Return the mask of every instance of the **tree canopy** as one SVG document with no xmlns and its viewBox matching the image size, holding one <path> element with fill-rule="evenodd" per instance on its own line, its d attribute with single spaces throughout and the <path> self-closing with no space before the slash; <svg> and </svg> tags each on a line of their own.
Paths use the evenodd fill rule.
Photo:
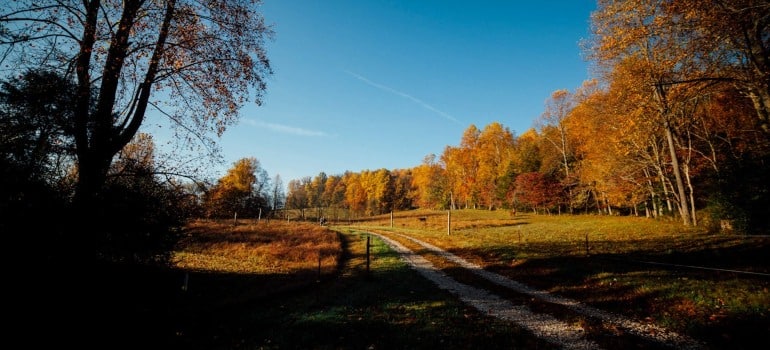
<svg viewBox="0 0 770 350">
<path fill-rule="evenodd" d="M 4 53 L 0 60 L 6 75 L 41 67 L 55 72 L 74 85 L 74 110 L 70 121 L 78 165 L 76 198 L 83 202 L 90 202 L 97 198 L 113 158 L 135 135 L 144 121 L 148 108 L 154 108 L 187 134 L 199 140 L 207 140 L 210 133 L 220 134 L 238 118 L 238 108 L 251 98 L 258 104 L 266 88 L 265 77 L 272 72 L 263 44 L 272 33 L 257 10 L 258 1 L 218 0 L 207 1 L 177 0 L 154 1 L 140 0 L 91 0 L 85 1 L 21 0 L 5 4 L 0 15 L 0 44 Z"/>
</svg>

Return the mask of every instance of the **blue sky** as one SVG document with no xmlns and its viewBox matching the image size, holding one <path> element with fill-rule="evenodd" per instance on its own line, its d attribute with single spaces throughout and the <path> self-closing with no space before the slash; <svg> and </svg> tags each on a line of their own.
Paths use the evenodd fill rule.
<svg viewBox="0 0 770 350">
<path fill-rule="evenodd" d="M 419 165 L 427 154 L 441 155 L 446 145 L 457 145 L 464 130 L 472 123 L 481 128 L 494 121 L 502 123 L 518 135 L 531 128 L 535 119 L 542 113 L 545 100 L 557 89 L 574 89 L 591 76 L 578 43 L 589 35 L 589 15 L 595 8 L 595 1 L 583 0 L 544 1 L 436 1 L 284 0 L 263 0 L 262 11 L 267 22 L 272 24 L 276 35 L 268 45 L 268 54 L 274 69 L 262 106 L 244 105 L 239 124 L 228 129 L 219 141 L 225 160 L 218 177 L 237 160 L 244 157 L 256 157 L 271 178 L 279 173 L 285 185 L 291 180 L 324 172 L 330 175 L 351 171 L 410 168 Z"/>
</svg>

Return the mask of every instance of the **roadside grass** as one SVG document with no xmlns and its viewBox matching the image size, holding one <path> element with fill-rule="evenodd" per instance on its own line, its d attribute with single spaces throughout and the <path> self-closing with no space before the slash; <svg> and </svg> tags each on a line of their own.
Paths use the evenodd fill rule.
<svg viewBox="0 0 770 350">
<path fill-rule="evenodd" d="M 275 273 L 280 274 L 292 274 L 317 270 L 320 261 L 321 273 L 327 273 L 337 268 L 341 251 L 339 238 L 334 234 L 329 234 L 329 230 L 321 226 L 305 223 L 288 223 L 280 221 L 260 222 L 252 220 L 242 221 L 237 225 L 224 221 L 206 221 L 200 220 L 187 224 L 186 235 L 181 241 L 172 258 L 176 267 L 184 270 L 232 273 L 265 274 Z"/>
<path fill-rule="evenodd" d="M 251 312 L 242 314 L 232 322 L 249 327 L 241 334 L 245 337 L 244 342 L 262 349 L 413 349 L 528 348 L 549 349 L 553 347 L 510 325 L 482 314 L 456 300 L 411 269 L 393 251 L 377 238 L 371 237 L 371 251 L 370 272 L 366 273 L 366 235 L 353 230 L 341 230 L 348 254 L 343 272 L 339 278 L 320 284 L 311 291 L 288 297 L 255 304 Z M 220 348 L 216 343 L 204 348 Z M 238 335 L 224 338 L 237 339 Z M 229 348 L 226 343 L 221 348 Z"/>
<path fill-rule="evenodd" d="M 770 277 L 656 264 L 652 262 L 764 273 L 770 273 L 770 238 L 723 234 L 709 234 L 699 228 L 686 228 L 674 222 L 632 217 L 582 216 L 553 216 L 521 214 L 514 217 L 503 211 L 462 210 L 451 212 L 452 233 L 447 236 L 447 213 L 426 211 L 395 213 L 392 228 L 389 215 L 374 217 L 369 221 L 359 221 L 357 228 L 406 233 L 442 248 L 491 270 L 541 289 L 583 301 L 599 308 L 654 322 L 705 341 L 715 348 L 755 348 L 759 345 L 770 347 Z"/>
<path fill-rule="evenodd" d="M 366 235 L 354 230 L 332 231 L 314 224 L 269 222 L 241 222 L 234 227 L 230 222 L 200 221 L 190 223 L 175 255 L 176 266 L 167 269 L 127 267 L 121 270 L 112 267 L 101 282 L 102 300 L 98 303 L 100 327 L 94 330 L 96 348 L 125 349 L 147 348 L 184 349 L 412 349 L 525 348 L 552 349 L 551 345 L 508 323 L 497 320 L 461 303 L 410 268 L 380 240 L 372 237 L 370 269 L 366 270 Z M 318 275 L 318 251 L 322 252 L 322 275 Z"/>
<path fill-rule="evenodd" d="M 191 222 L 184 230 L 185 236 L 173 253 L 173 266 L 99 265 L 96 272 L 100 278 L 94 302 L 97 310 L 98 329 L 94 333 L 98 347 L 115 349 L 132 348 L 189 348 L 189 343 L 208 337 L 216 338 L 225 317 L 245 312 L 241 307 L 258 300 L 294 293 L 336 276 L 342 263 L 342 243 L 337 233 L 313 224 L 240 220 L 236 226 L 232 221 L 203 220 Z"/>
</svg>

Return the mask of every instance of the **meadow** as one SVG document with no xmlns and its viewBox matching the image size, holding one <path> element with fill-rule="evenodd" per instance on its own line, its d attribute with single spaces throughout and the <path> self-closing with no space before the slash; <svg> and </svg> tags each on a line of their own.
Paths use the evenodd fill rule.
<svg viewBox="0 0 770 350">
<path fill-rule="evenodd" d="M 378 239 L 371 239 L 370 271 L 366 269 L 366 232 L 378 232 L 398 240 L 436 262 L 447 273 L 466 283 L 482 284 L 453 265 L 440 262 L 397 234 L 404 234 L 434 244 L 488 269 L 548 292 L 576 299 L 598 308 L 654 323 L 702 340 L 714 348 L 756 348 L 757 344 L 770 345 L 770 276 L 766 257 L 770 249 L 769 238 L 729 234 L 713 234 L 697 229 L 687 229 L 674 222 L 629 217 L 511 214 L 501 211 L 465 210 L 452 212 L 450 231 L 446 212 L 421 210 L 382 215 L 319 226 L 316 222 L 289 222 L 282 220 L 197 221 L 190 222 L 173 256 L 174 265 L 161 273 L 142 274 L 126 292 L 130 302 L 113 311 L 147 321 L 127 328 L 139 337 L 112 337 L 113 343 L 137 345 L 162 344 L 167 348 L 204 349 L 262 348 L 346 349 L 375 348 L 551 348 L 522 329 L 469 308 L 413 271 Z M 550 307 L 490 286 L 490 290 L 528 304 L 535 310 L 546 310 Z M 610 348 L 634 345 L 610 339 L 603 342 Z M 575 317 L 571 320 L 593 328 L 589 321 Z"/>
<path fill-rule="evenodd" d="M 544 290 L 586 302 L 599 308 L 650 321 L 706 341 L 719 347 L 752 348 L 758 343 L 770 345 L 767 335 L 770 329 L 770 271 L 767 256 L 770 251 L 770 237 L 709 233 L 700 228 L 684 227 L 677 222 L 654 220 L 640 217 L 547 215 L 518 214 L 513 216 L 505 211 L 452 211 L 448 221 L 447 212 L 415 211 L 394 214 L 393 221 L 386 215 L 359 221 L 355 224 L 360 229 L 386 233 L 403 233 L 438 246 L 488 269 Z"/>
</svg>

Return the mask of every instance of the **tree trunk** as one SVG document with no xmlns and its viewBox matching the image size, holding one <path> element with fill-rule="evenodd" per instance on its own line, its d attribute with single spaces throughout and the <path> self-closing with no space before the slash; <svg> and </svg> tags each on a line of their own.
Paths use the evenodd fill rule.
<svg viewBox="0 0 770 350">
<path fill-rule="evenodd" d="M 129 49 L 129 37 L 134 25 L 137 14 L 141 6 L 141 1 L 125 1 L 120 22 L 108 48 L 98 98 L 95 102 L 97 107 L 92 111 L 90 66 L 100 5 L 100 1 L 94 0 L 88 4 L 83 36 L 76 65 L 78 80 L 78 94 L 76 105 L 74 129 L 78 167 L 78 177 L 75 196 L 76 205 L 87 213 L 92 209 L 106 180 L 106 176 L 114 156 L 118 152 L 130 141 L 141 126 L 149 99 L 151 85 L 155 78 L 173 16 L 175 5 L 175 0 L 168 1 L 164 18 L 152 57 L 143 81 L 135 95 L 132 107 L 121 124 L 114 125 L 114 106 L 124 61 Z"/>
<path fill-rule="evenodd" d="M 669 213 L 673 211 L 672 206 L 671 199 L 668 190 L 668 188 L 662 163 L 662 158 L 658 147 L 656 143 L 652 142 L 651 144 L 655 159 L 654 167 L 657 171 L 659 178 L 663 191 L 663 198 L 665 198 L 666 206 Z M 658 216 L 663 216 L 663 207 L 659 207 Z"/>
<path fill-rule="evenodd" d="M 694 190 L 689 172 L 689 166 L 685 163 L 684 170 L 685 176 L 689 193 L 689 202 L 690 206 L 689 210 L 691 211 L 691 218 L 693 227 L 698 225 L 696 213 L 695 201 L 694 194 Z"/>
<path fill-rule="evenodd" d="M 687 198 L 685 192 L 684 184 L 681 173 L 679 161 L 674 144 L 673 133 L 670 124 L 667 119 L 664 124 L 664 130 L 670 152 L 672 168 L 675 177 L 676 185 L 676 189 L 678 193 L 679 205 L 679 210 L 684 225 L 688 226 L 692 224 L 691 218 L 687 203 Z"/>
<path fill-rule="evenodd" d="M 599 198 L 599 193 L 596 191 L 594 191 L 594 198 L 596 207 L 599 214 L 599 215 L 603 214 L 602 212 L 600 203 Z"/>
<path fill-rule="evenodd" d="M 770 95 L 760 93 L 760 89 L 749 89 L 748 97 L 750 98 L 755 109 L 758 122 L 760 129 L 764 132 L 766 136 L 770 137 Z"/>
<path fill-rule="evenodd" d="M 644 173 L 647 178 L 648 189 L 650 193 L 650 199 L 652 203 L 652 217 L 658 218 L 658 211 L 657 195 L 652 182 L 650 179 L 650 175 L 648 169 L 644 168 Z M 649 210 L 647 203 L 645 201 L 645 205 L 647 214 L 648 219 L 650 217 Z"/>
</svg>

